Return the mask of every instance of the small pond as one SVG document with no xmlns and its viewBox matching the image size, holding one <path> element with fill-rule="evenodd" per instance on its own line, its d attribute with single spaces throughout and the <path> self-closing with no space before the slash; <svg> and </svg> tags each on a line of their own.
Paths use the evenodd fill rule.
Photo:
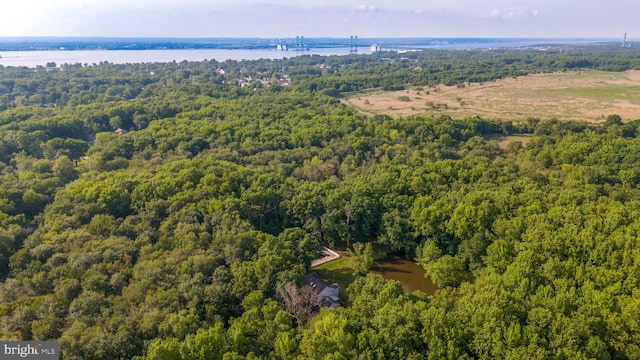
<svg viewBox="0 0 640 360">
<path fill-rule="evenodd" d="M 429 278 L 425 278 L 425 270 L 419 265 L 411 260 L 397 256 L 393 256 L 380 260 L 376 261 L 370 270 L 370 272 L 381 275 L 385 279 L 400 281 L 406 293 L 412 292 L 416 290 L 420 290 L 428 295 L 433 295 L 437 288 Z"/>
</svg>

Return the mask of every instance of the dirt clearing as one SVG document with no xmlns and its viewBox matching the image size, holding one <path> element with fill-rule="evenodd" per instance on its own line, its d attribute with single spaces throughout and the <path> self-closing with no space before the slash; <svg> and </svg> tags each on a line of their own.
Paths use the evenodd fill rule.
<svg viewBox="0 0 640 360">
<path fill-rule="evenodd" d="M 368 92 L 357 94 L 343 101 L 368 114 L 386 114 L 394 117 L 418 114 L 446 114 L 457 119 L 476 116 L 488 119 L 524 120 L 528 118 L 551 119 L 597 122 L 604 120 L 609 114 L 619 114 L 624 121 L 640 119 L 640 71 L 616 72 L 582 71 L 547 74 L 539 74 L 499 80 L 491 82 L 467 84 L 463 86 L 441 86 L 419 90 L 408 90 L 389 92 L 382 91 Z"/>
</svg>

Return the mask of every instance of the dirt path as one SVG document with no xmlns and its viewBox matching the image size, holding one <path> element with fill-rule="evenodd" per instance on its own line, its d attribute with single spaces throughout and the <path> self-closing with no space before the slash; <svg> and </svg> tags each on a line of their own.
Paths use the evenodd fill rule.
<svg viewBox="0 0 640 360">
<path fill-rule="evenodd" d="M 340 255 L 336 252 L 324 246 L 321 252 L 323 256 L 323 257 L 313 260 L 312 259 L 311 266 L 312 268 L 328 262 L 336 259 L 340 258 Z"/>
</svg>

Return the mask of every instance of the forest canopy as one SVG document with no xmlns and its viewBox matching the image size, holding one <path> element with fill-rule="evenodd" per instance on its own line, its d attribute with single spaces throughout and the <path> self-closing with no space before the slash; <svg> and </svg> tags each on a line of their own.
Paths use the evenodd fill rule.
<svg viewBox="0 0 640 360">
<path fill-rule="evenodd" d="M 344 94 L 370 88 L 393 89 L 478 82 L 536 73 L 594 69 L 617 72 L 640 68 L 640 50 L 603 47 L 558 50 L 428 51 L 405 54 L 331 57 L 307 56 L 278 60 L 128 64 L 67 64 L 54 68 L 0 68 L 0 339 L 58 340 L 65 359 L 213 359 L 298 358 L 303 359 L 580 358 L 617 359 L 640 358 L 640 158 L 639 121 L 612 114 L 599 124 L 530 117 L 527 121 L 418 115 L 398 118 L 364 115 L 337 100 Z M 347 290 L 340 309 L 322 309 L 307 321 L 293 315 L 282 296 L 286 283 L 300 283 L 323 245 L 343 247 L 355 244 L 381 244 L 393 252 L 417 261 L 440 289 L 432 296 L 405 293 L 399 283 L 361 272 Z"/>
</svg>

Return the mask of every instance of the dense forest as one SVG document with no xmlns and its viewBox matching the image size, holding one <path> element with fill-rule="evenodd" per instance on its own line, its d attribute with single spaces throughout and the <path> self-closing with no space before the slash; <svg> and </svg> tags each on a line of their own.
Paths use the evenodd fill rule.
<svg viewBox="0 0 640 360">
<path fill-rule="evenodd" d="M 601 125 L 532 117 L 525 122 L 477 118 L 365 116 L 339 102 L 343 94 L 372 88 L 397 89 L 482 82 L 534 73 L 594 69 L 613 71 L 640 69 L 640 50 L 609 47 L 549 50 L 439 51 L 333 57 L 305 56 L 279 60 L 129 64 L 55 64 L 34 68 L 0 67 L 0 339 L 58 340 L 65 359 L 449 359 L 470 358 L 541 359 L 640 359 L 640 121 L 611 114 Z M 285 300 L 286 283 L 299 283 L 323 245 L 342 247 L 375 243 L 420 263 L 439 289 L 434 296 L 404 293 L 401 284 L 363 273 L 349 286 L 341 308 L 319 310 L 312 318 L 297 317 Z M 530 138 L 501 146 L 496 139 L 525 134 Z"/>
</svg>

